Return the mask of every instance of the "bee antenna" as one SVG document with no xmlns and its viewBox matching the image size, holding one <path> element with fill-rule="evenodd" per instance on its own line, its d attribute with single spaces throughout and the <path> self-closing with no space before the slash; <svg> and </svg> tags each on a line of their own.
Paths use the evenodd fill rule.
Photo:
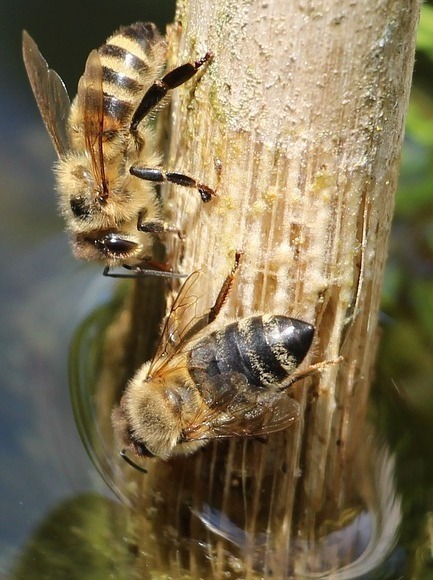
<svg viewBox="0 0 433 580">
<path fill-rule="evenodd" d="M 144 468 L 142 467 L 137 464 L 132 460 L 129 457 L 126 453 L 126 449 L 124 449 L 120 451 L 120 456 L 131 466 L 140 472 L 148 474 L 147 473 L 149 472 Z"/>
</svg>

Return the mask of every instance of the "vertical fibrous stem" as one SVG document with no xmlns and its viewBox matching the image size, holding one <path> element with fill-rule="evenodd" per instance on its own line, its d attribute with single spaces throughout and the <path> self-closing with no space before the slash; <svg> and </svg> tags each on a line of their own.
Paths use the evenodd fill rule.
<svg viewBox="0 0 433 580">
<path fill-rule="evenodd" d="M 195 193 L 172 190 L 172 219 L 186 234 L 185 241 L 173 241 L 170 252 L 177 269 L 187 273 L 202 267 L 209 272 L 202 289 L 211 303 L 232 264 L 236 249 L 244 252 L 241 270 L 220 321 L 257 312 L 289 314 L 313 323 L 317 334 L 308 362 L 344 357 L 345 361 L 298 385 L 294 391 L 303 408 L 302 419 L 289 431 L 272 436 L 266 445 L 258 441 L 211 445 L 203 452 L 149 475 L 152 482 L 164 488 L 164 477 L 183 468 L 184 477 L 176 479 L 176 507 L 167 508 L 166 516 L 184 527 L 176 532 L 181 537 L 187 527 L 191 536 L 190 569 L 199 570 L 199 542 L 207 542 L 212 570 L 215 578 L 234 563 L 226 556 L 232 549 L 242 563 L 240 577 L 250 577 L 253 568 L 272 571 L 273 577 L 285 577 L 294 566 L 293 537 L 303 538 L 310 547 L 324 519 L 338 519 L 339 511 L 358 500 L 359 492 L 353 480 L 353 461 L 360 448 L 372 367 L 374 363 L 379 302 L 412 72 L 419 5 L 415 0 L 362 0 L 358 2 L 265 0 L 178 0 L 176 22 L 170 34 L 172 64 L 197 59 L 211 49 L 215 58 L 204 73 L 173 94 L 169 169 L 183 171 L 216 189 L 218 197 L 204 206 Z M 225 539 L 206 531 L 196 515 L 201 513 L 209 505 L 213 522 Z"/>
</svg>

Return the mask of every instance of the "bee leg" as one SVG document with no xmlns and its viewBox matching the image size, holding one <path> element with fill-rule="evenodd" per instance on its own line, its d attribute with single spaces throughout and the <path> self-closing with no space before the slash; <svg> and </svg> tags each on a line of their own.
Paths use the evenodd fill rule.
<svg viewBox="0 0 433 580">
<path fill-rule="evenodd" d="M 170 71 L 161 79 L 155 81 L 150 88 L 146 91 L 132 118 L 130 128 L 131 132 L 136 132 L 139 124 L 148 113 L 162 100 L 169 90 L 177 87 L 186 82 L 195 75 L 201 66 L 206 62 L 210 60 L 213 56 L 211 52 L 207 52 L 204 57 L 192 63 L 186 63 Z"/>
<path fill-rule="evenodd" d="M 156 219 L 150 221 L 146 221 L 142 213 L 139 213 L 137 224 L 137 228 L 139 231 L 151 233 L 163 233 L 172 232 L 177 234 L 180 239 L 183 239 L 183 235 L 181 231 L 175 226 L 162 220 Z"/>
<path fill-rule="evenodd" d="M 214 304 L 209 310 L 208 312 L 199 318 L 197 320 L 184 336 L 182 340 L 187 340 L 187 337 L 192 337 L 216 319 L 222 307 L 226 301 L 229 293 L 233 284 L 236 273 L 239 267 L 241 257 L 243 253 L 242 251 L 236 251 L 234 264 L 230 272 L 225 279 Z"/>
<path fill-rule="evenodd" d="M 279 387 L 279 390 L 287 390 L 296 382 L 311 375 L 315 374 L 321 371 L 328 366 L 338 364 L 345 359 L 341 356 L 331 360 L 322 361 L 318 363 L 309 365 L 309 366 L 303 369 L 297 370 L 291 374 L 289 378 L 284 384 Z"/>
<path fill-rule="evenodd" d="M 214 305 L 210 309 L 208 316 L 208 324 L 215 320 L 219 313 L 222 307 L 226 301 L 233 284 L 239 266 L 242 253 L 241 251 L 236 251 L 235 256 L 235 260 L 232 269 L 225 279 L 217 297 Z"/>
<path fill-rule="evenodd" d="M 168 264 L 163 264 L 153 261 L 146 261 L 134 266 L 123 264 L 123 268 L 127 269 L 131 273 L 123 273 L 111 272 L 109 266 L 106 266 L 103 271 L 103 275 L 107 277 L 118 278 L 137 278 L 147 276 L 153 276 L 171 278 L 184 278 L 188 275 L 171 271 Z"/>
<path fill-rule="evenodd" d="M 193 178 L 180 173 L 170 172 L 164 172 L 155 168 L 132 166 L 129 171 L 132 175 L 141 179 L 159 183 L 169 182 L 189 188 L 194 188 L 198 190 L 201 198 L 204 203 L 209 202 L 215 194 L 214 190 L 204 184 L 200 183 Z"/>
</svg>

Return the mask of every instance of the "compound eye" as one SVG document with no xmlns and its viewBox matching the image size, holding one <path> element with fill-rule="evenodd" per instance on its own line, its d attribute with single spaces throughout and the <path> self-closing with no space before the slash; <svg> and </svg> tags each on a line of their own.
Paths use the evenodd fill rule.
<svg viewBox="0 0 433 580">
<path fill-rule="evenodd" d="M 114 234 L 110 234 L 101 240 L 95 240 L 95 244 L 101 252 L 105 254 L 109 254 L 120 257 L 129 255 L 133 254 L 136 250 L 138 246 L 135 242 L 125 239 Z"/>
<path fill-rule="evenodd" d="M 84 220 L 88 219 L 91 214 L 91 208 L 83 196 L 78 196 L 70 200 L 70 204 L 71 210 L 75 217 Z"/>
</svg>

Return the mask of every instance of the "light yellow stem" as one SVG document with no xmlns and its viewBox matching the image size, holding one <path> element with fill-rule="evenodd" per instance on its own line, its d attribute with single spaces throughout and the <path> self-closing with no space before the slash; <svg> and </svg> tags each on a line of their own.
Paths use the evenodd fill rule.
<svg viewBox="0 0 433 580">
<path fill-rule="evenodd" d="M 217 190 L 218 197 L 204 206 L 196 192 L 171 188 L 171 219 L 186 235 L 185 241 L 173 240 L 168 253 L 177 270 L 187 273 L 202 268 L 210 272 L 201 289 L 210 306 L 232 264 L 235 250 L 244 250 L 239 276 L 220 318 L 221 322 L 255 312 L 292 315 L 314 324 L 317 334 L 308 363 L 344 357 L 344 363 L 323 367 L 322 372 L 296 385 L 295 392 L 303 411 L 301 420 L 290 430 L 270 436 L 268 443 L 253 441 L 211 445 L 196 455 L 152 468 L 145 482 L 144 508 L 157 510 L 151 526 L 160 555 L 161 572 L 177 578 L 184 570 L 194 577 L 265 577 L 268 569 L 274 578 L 285 578 L 312 547 L 324 520 L 337 520 L 342 510 L 357 504 L 360 492 L 354 480 L 354 458 L 364 449 L 362 434 L 375 351 L 379 302 L 412 72 L 419 5 L 417 0 L 361 0 L 353 3 L 336 0 L 178 0 L 176 21 L 182 23 L 171 28 L 171 65 L 196 59 L 211 49 L 215 58 L 203 73 L 173 93 L 168 167 L 194 176 Z M 208 529 L 202 524 L 208 513 Z"/>
</svg>

